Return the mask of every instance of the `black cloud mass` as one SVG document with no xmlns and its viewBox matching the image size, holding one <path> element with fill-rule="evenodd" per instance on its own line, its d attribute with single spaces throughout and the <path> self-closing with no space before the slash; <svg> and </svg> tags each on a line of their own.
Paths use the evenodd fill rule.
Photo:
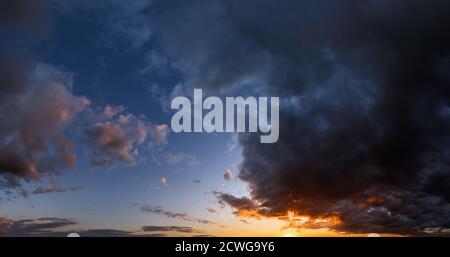
<svg viewBox="0 0 450 257">
<path fill-rule="evenodd" d="M 289 209 L 300 215 L 323 218 L 337 216 L 341 222 L 332 226 L 333 230 L 356 233 L 391 233 L 421 235 L 429 233 L 448 234 L 450 226 L 450 147 L 450 15 L 450 3 L 445 1 L 179 1 L 164 1 L 143 9 L 139 15 L 145 16 L 153 30 L 163 52 L 173 60 L 172 65 L 185 73 L 186 85 L 203 87 L 224 92 L 228 90 L 246 90 L 244 85 L 256 85 L 261 94 L 279 96 L 282 100 L 280 119 L 280 138 L 277 144 L 266 145 L 260 144 L 257 136 L 245 135 L 240 137 L 244 159 L 241 164 L 239 178 L 248 183 L 257 213 L 270 217 L 283 216 Z M 223 204 L 230 195 L 216 193 Z"/>
</svg>

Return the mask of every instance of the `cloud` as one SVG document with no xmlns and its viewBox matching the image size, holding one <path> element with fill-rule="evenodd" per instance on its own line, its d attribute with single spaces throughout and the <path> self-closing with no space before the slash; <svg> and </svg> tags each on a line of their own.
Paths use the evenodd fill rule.
<svg viewBox="0 0 450 257">
<path fill-rule="evenodd" d="M 212 214 L 218 214 L 218 211 L 216 209 L 210 208 L 206 208 L 207 211 Z"/>
<path fill-rule="evenodd" d="M 160 103 L 161 109 L 163 111 L 167 113 L 171 112 L 171 102 L 173 98 L 180 96 L 186 96 L 186 93 L 182 84 L 178 84 L 173 87 L 174 88 L 168 89 L 167 87 L 163 87 L 156 84 L 152 84 L 149 88 L 148 90 L 152 98 L 153 99 Z M 164 70 L 160 70 L 159 72 L 164 72 Z"/>
<path fill-rule="evenodd" d="M 33 219 L 11 220 L 0 216 L 0 236 L 38 236 L 49 235 L 53 233 L 57 229 L 64 228 L 69 226 L 79 224 L 74 220 L 70 219 L 53 217 L 49 217 Z"/>
<path fill-rule="evenodd" d="M 32 237 L 36 236 L 43 237 L 65 237 L 70 233 L 76 233 L 83 237 L 126 237 L 130 236 L 161 237 L 167 235 L 160 233 L 144 234 L 138 234 L 142 231 L 131 231 L 112 229 L 87 229 L 83 230 L 77 229 L 72 229 L 69 227 L 80 224 L 78 222 L 72 219 L 53 217 L 49 217 L 30 219 L 13 220 L 0 216 L 0 237 L 5 236 L 12 237 Z M 183 232 L 183 227 L 179 227 L 178 232 L 191 233 L 186 226 Z M 192 233 L 201 232 L 194 229 L 191 229 Z M 152 230 L 149 226 L 146 232 Z M 174 227 L 173 232 L 178 227 Z M 158 230 L 161 231 L 170 231 L 168 230 Z M 153 227 L 157 229 L 157 226 Z"/>
<path fill-rule="evenodd" d="M 270 78 L 279 89 L 271 88 L 276 95 L 291 94 L 283 104 L 281 114 L 283 126 L 280 132 L 283 136 L 279 143 L 270 147 L 260 145 L 253 136 L 240 137 L 244 159 L 242 163 L 239 178 L 249 183 L 252 199 L 259 201 L 269 216 L 281 216 L 294 209 L 298 214 L 319 218 L 338 215 L 339 223 L 330 227 L 334 230 L 357 233 L 380 233 L 421 234 L 429 227 L 449 227 L 450 223 L 444 218 L 450 216 L 449 194 L 441 189 L 450 187 L 446 163 L 448 159 L 448 148 L 445 144 L 450 137 L 447 132 L 448 116 L 442 115 L 442 109 L 449 104 L 450 93 L 442 87 L 450 81 L 438 72 L 448 61 L 448 45 L 450 37 L 437 42 L 427 33 L 410 33 L 411 28 L 427 24 L 425 31 L 437 31 L 441 29 L 442 19 L 447 20 L 444 10 L 450 10 L 449 4 L 424 5 L 419 1 L 408 2 L 407 10 L 401 3 L 367 3 L 355 6 L 346 5 L 321 7 L 317 5 L 310 6 L 310 12 L 323 18 L 327 12 L 331 20 L 307 18 L 298 18 L 302 24 L 297 38 L 291 38 L 296 48 L 287 45 L 278 57 L 286 57 L 289 50 L 294 58 L 287 58 L 288 70 L 279 67 L 275 70 L 279 76 Z M 287 35 L 275 31 L 289 17 L 289 13 L 278 23 L 272 24 L 273 30 L 268 31 L 259 42 L 267 42 L 266 49 L 271 52 L 284 43 Z M 256 17 L 245 17 L 245 6 L 235 15 L 246 22 L 249 33 L 259 33 L 256 25 L 262 22 Z M 314 27 L 318 33 L 312 35 L 308 34 L 307 27 Z M 277 42 L 269 42 L 267 36 L 276 37 L 281 39 Z M 372 202 L 366 200 L 374 197 L 385 200 Z M 306 52 L 294 49 L 309 49 L 309 56 L 303 56 Z M 404 17 L 415 17 L 405 24 Z M 345 32 L 340 36 L 335 36 L 334 31 Z M 299 67 L 305 67 L 302 72 L 294 73 Z M 320 49 L 316 45 L 326 45 Z"/>
<path fill-rule="evenodd" d="M 136 116 L 133 114 L 124 112 L 124 108 L 120 106 L 118 107 L 106 106 L 102 111 L 92 110 L 88 118 L 86 126 L 84 130 L 89 149 L 92 153 L 91 165 L 111 165 L 117 161 L 127 164 L 135 164 L 137 156 L 139 152 L 138 147 L 146 141 L 151 128 L 145 117 L 141 116 Z"/>
<path fill-rule="evenodd" d="M 193 155 L 181 152 L 177 152 L 179 153 L 170 153 L 166 155 L 166 159 L 167 163 L 174 165 L 178 165 L 195 166 L 199 164 L 200 163 L 196 156 L 197 155 Z"/>
<path fill-rule="evenodd" d="M 203 224 L 214 224 L 216 223 L 207 219 L 202 219 L 194 218 L 192 219 L 191 217 L 191 221 L 192 221 Z"/>
<path fill-rule="evenodd" d="M 184 212 L 183 213 L 168 211 L 165 207 L 161 206 L 147 205 L 143 205 L 145 206 L 140 206 L 140 210 L 143 212 L 162 216 L 169 218 L 176 218 L 181 219 L 185 221 L 190 221 L 199 223 L 204 224 L 213 224 L 214 222 L 204 219 L 200 219 L 191 217 L 190 215 Z"/>
<path fill-rule="evenodd" d="M 142 228 L 144 232 L 173 232 L 192 233 L 202 233 L 203 231 L 195 229 L 191 227 L 179 226 L 143 226 Z"/>
<path fill-rule="evenodd" d="M 143 31 L 160 31 L 164 33 L 152 33 L 149 40 L 158 35 L 155 48 L 160 49 L 157 53 L 158 60 L 174 60 L 165 66 L 181 70 L 186 77 L 186 82 L 189 86 L 200 85 L 204 87 L 216 87 L 220 88 L 229 84 L 233 84 L 240 79 L 246 79 L 260 74 L 269 69 L 268 55 L 259 51 L 259 47 L 253 48 L 252 43 L 239 33 L 232 20 L 228 19 L 227 6 L 226 1 L 196 1 L 189 3 L 179 1 L 167 3 L 163 1 L 158 1 L 134 10 L 134 16 L 145 17 L 144 23 L 140 23 Z M 232 49 L 234 54 L 239 55 L 239 62 L 227 55 L 227 49 Z M 139 40 L 139 36 L 128 35 L 131 41 Z M 149 62 L 150 68 L 155 66 L 155 62 Z M 179 37 L 183 39 L 185 43 L 178 42 Z M 155 56 L 154 52 L 149 52 L 148 56 Z M 199 26 L 199 24 L 208 24 L 208 26 Z M 192 35 L 196 35 L 196 39 L 192 39 Z M 120 4 L 117 9 L 123 8 Z M 183 24 L 191 24 L 187 27 Z M 132 18 L 127 21 L 136 20 Z M 165 10 L 160 12 L 157 10 Z"/>
<path fill-rule="evenodd" d="M 167 124 L 158 124 L 152 125 L 145 116 L 141 115 L 137 116 L 131 113 L 127 113 L 125 107 L 121 106 L 112 106 L 108 105 L 102 108 L 89 109 L 85 119 L 84 131 L 85 141 L 88 145 L 88 148 L 91 153 L 91 164 L 95 166 L 110 166 L 117 162 L 131 165 L 137 163 L 142 151 L 144 151 L 152 145 L 158 145 L 166 141 L 168 130 Z"/>
<path fill-rule="evenodd" d="M 57 192 L 57 193 L 66 192 L 72 192 L 81 190 L 85 188 L 86 187 L 81 186 L 69 187 L 58 186 L 57 183 L 56 179 L 57 180 L 56 176 L 50 176 L 50 184 L 47 186 L 40 186 L 36 188 L 33 192 L 33 194 L 43 194 Z"/>
<path fill-rule="evenodd" d="M 167 210 L 162 206 L 145 205 L 140 207 L 140 210 L 147 213 L 159 215 L 164 216 L 170 218 L 178 218 L 185 219 L 189 216 L 188 215 L 187 213 L 180 213 L 172 212 Z"/>
<path fill-rule="evenodd" d="M 10 224 L 9 220 L 3 217 L 0 217 L 0 235 L 6 234 L 8 231 L 9 226 Z"/>
<path fill-rule="evenodd" d="M 259 212 L 263 210 L 257 202 L 247 197 L 241 197 L 241 198 L 233 196 L 233 195 L 221 192 L 213 192 L 217 198 L 222 207 L 229 206 L 234 210 L 233 212 L 235 215 L 248 217 L 255 217 L 260 216 Z"/>
<path fill-rule="evenodd" d="M 163 185 L 168 185 L 168 181 L 167 180 L 165 177 L 162 177 L 160 180 L 160 184 Z"/>
<path fill-rule="evenodd" d="M 142 234 L 137 234 L 141 231 L 131 231 L 115 229 L 90 229 L 86 230 L 83 230 L 75 232 L 77 233 L 82 237 L 164 237 L 168 235 L 162 233 Z M 57 233 L 53 233 L 53 235 L 58 236 L 67 236 L 67 232 L 61 233 L 55 232 Z"/>
<path fill-rule="evenodd" d="M 165 124 L 158 124 L 153 126 L 153 130 L 150 131 L 152 132 L 151 135 L 153 140 L 156 144 L 160 144 L 165 141 L 170 130 L 169 126 Z"/>
<path fill-rule="evenodd" d="M 96 145 L 96 149 L 100 149 L 96 154 L 97 156 L 95 160 L 90 163 L 96 165 L 101 163 L 102 164 L 107 162 L 106 157 L 112 156 L 125 163 L 131 164 L 135 162 L 135 160 L 131 153 L 133 142 L 119 125 L 111 123 L 105 123 L 101 124 L 96 124 L 95 126 L 88 128 L 86 134 L 88 135 L 89 139 L 93 140 Z"/>
<path fill-rule="evenodd" d="M 227 144 L 227 148 L 228 152 L 233 152 L 239 144 L 239 138 L 238 133 L 233 133 L 231 137 L 229 142 Z"/>
<path fill-rule="evenodd" d="M 73 166 L 76 160 L 72 144 L 64 135 L 64 131 L 73 118 L 85 108 L 90 103 L 85 97 L 72 95 L 72 74 L 49 65 L 36 62 L 30 54 L 31 46 L 46 19 L 45 6 L 42 2 L 23 0 L 16 1 L 1 1 L 0 6 L 0 26 L 8 30 L 9 40 L 3 44 L 0 53 L 0 123 L 0 187 L 5 188 L 19 188 L 22 181 L 38 180 L 46 173 L 56 174 L 63 168 Z M 20 50 L 17 49 L 17 42 L 22 42 L 25 37 L 28 41 L 20 46 Z"/>
<path fill-rule="evenodd" d="M 286 1 L 278 2 L 264 1 L 211 1 L 177 2 L 159 1 L 138 10 L 139 15 L 147 18 L 146 29 L 159 32 L 152 35 L 160 48 L 161 53 L 169 57 L 169 66 L 182 72 L 186 87 L 200 85 L 209 90 L 279 96 L 282 100 L 280 112 L 280 138 L 276 145 L 260 145 L 257 135 L 241 134 L 239 141 L 242 147 L 243 157 L 238 177 L 249 185 L 250 199 L 225 197 L 222 202 L 233 203 L 237 210 L 242 206 L 266 217 L 285 217 L 288 211 L 314 218 L 330 218 L 338 215 L 339 224 L 331 225 L 330 229 L 355 233 L 377 233 L 422 234 L 426 231 L 447 231 L 450 226 L 450 177 L 448 172 L 450 131 L 449 114 L 450 98 L 449 83 L 450 37 L 441 31 L 450 30 L 450 4 L 446 2 L 428 3 L 421 1 L 365 1 L 341 3 L 333 2 Z M 384 201 L 366 201 L 375 197 Z"/>
<path fill-rule="evenodd" d="M 37 64 L 23 83 L 24 90 L 6 95 L 0 103 L 0 122 L 3 126 L 0 130 L 1 145 L 0 150 L 0 175 L 13 175 L 25 180 L 38 180 L 45 173 L 51 172 L 56 173 L 59 169 L 73 166 L 76 160 L 73 145 L 64 135 L 64 129 L 73 121 L 74 117 L 86 108 L 90 103 L 87 98 L 75 96 L 71 93 L 72 77 L 70 73 L 64 72 L 46 64 Z"/>
<path fill-rule="evenodd" d="M 0 217 L 0 236 L 17 237 L 32 237 L 36 236 L 43 237 L 65 237 L 70 233 L 74 232 L 78 234 L 82 237 L 115 237 L 140 236 L 132 234 L 135 232 L 122 230 L 108 229 L 99 229 L 77 230 L 70 230 L 69 227 L 74 225 L 78 225 L 79 223 L 73 219 L 50 217 L 32 219 L 12 220 L 2 217 Z M 147 236 L 165 236 L 162 234 L 148 234 Z"/>
<path fill-rule="evenodd" d="M 233 174 L 231 170 L 231 169 L 228 168 L 225 173 L 224 176 L 224 180 L 229 181 L 233 179 Z"/>
<path fill-rule="evenodd" d="M 84 230 L 76 232 L 77 233 L 82 237 L 123 237 L 134 236 L 133 232 L 123 230 L 109 229 L 91 229 L 87 230 Z"/>
</svg>

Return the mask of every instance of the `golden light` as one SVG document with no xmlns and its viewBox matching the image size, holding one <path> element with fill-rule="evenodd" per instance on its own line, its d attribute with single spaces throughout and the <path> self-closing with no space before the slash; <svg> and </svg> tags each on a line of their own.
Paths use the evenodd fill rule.
<svg viewBox="0 0 450 257">
<path fill-rule="evenodd" d="M 294 237 L 298 236 L 297 231 L 297 230 L 293 228 L 289 228 L 282 231 L 282 236 L 285 237 Z"/>
</svg>

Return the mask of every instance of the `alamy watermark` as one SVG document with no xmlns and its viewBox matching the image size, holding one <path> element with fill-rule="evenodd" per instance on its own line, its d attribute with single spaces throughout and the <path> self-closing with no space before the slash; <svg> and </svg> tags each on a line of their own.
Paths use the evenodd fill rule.
<svg viewBox="0 0 450 257">
<path fill-rule="evenodd" d="M 175 97 L 171 103 L 171 110 L 178 110 L 173 116 L 171 122 L 172 131 L 177 133 L 184 132 L 260 132 L 264 134 L 260 136 L 260 143 L 274 143 L 278 141 L 279 135 L 279 97 L 270 97 L 270 122 L 269 124 L 268 101 L 268 97 L 249 97 L 245 98 L 241 97 L 225 97 L 225 115 L 224 113 L 224 105 L 222 99 L 211 95 L 203 100 L 202 89 L 194 89 L 193 106 L 193 112 L 190 98 L 182 96 Z M 248 129 L 246 125 L 246 118 L 248 112 Z M 204 116 L 203 115 L 203 110 L 209 110 Z M 192 111 L 194 123 L 192 128 Z M 225 127 L 223 123 L 225 117 Z"/>
</svg>

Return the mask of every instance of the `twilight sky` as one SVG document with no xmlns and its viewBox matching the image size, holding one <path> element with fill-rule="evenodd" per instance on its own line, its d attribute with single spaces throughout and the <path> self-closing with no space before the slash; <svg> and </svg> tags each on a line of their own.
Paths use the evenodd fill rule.
<svg viewBox="0 0 450 257">
<path fill-rule="evenodd" d="M 137 235 L 160 236 L 330 236 L 379 234 L 384 235 L 448 235 L 450 230 L 450 9 L 449 1 L 393 1 L 389 0 L 341 1 L 292 1 L 246 0 L 181 1 L 133 0 L 63 1 L 0 0 L 0 235 L 64 235 L 74 231 L 86 236 L 120 236 Z M 192 96 L 193 88 L 202 88 L 205 96 L 280 96 L 280 138 L 276 144 L 260 144 L 258 133 L 175 133 L 170 131 L 170 101 L 177 96 Z"/>
</svg>

